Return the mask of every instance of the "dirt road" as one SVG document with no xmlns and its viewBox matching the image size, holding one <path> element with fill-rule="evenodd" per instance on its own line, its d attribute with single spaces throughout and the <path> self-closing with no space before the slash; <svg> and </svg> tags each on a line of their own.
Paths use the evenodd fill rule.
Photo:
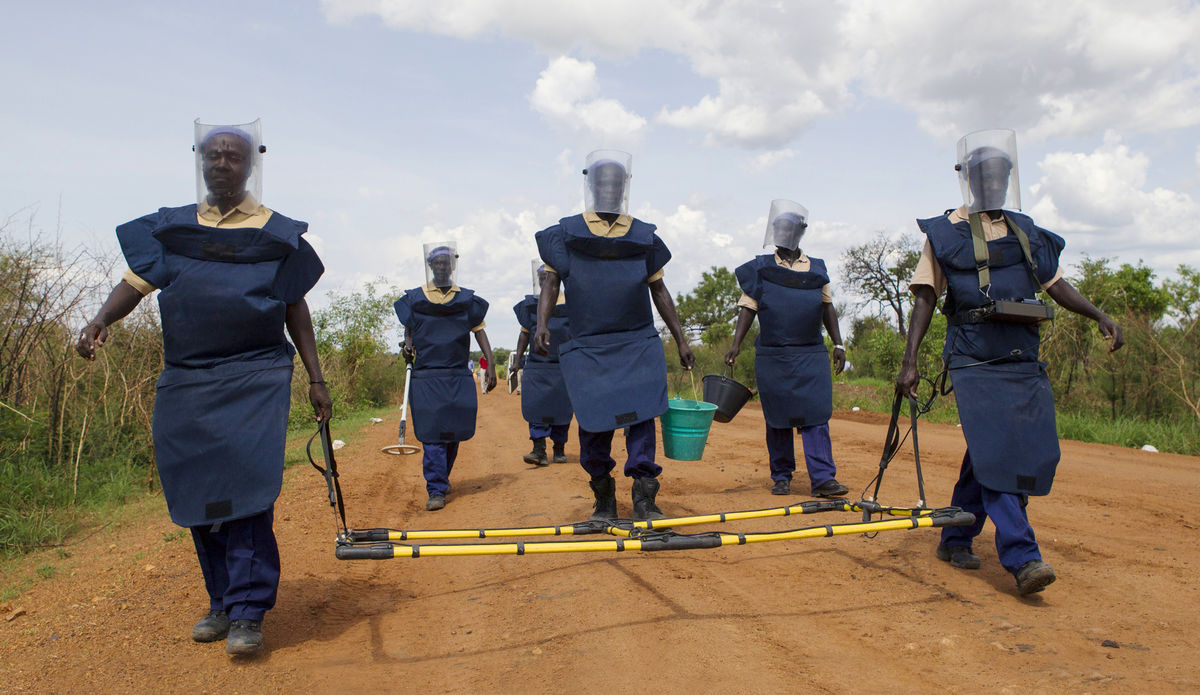
<svg viewBox="0 0 1200 695">
<path fill-rule="evenodd" d="M 1045 556 L 1060 576 L 1042 595 L 1022 600 L 997 560 L 989 524 L 976 547 L 985 564 L 978 572 L 955 570 L 935 559 L 936 530 L 760 544 L 704 551 L 342 562 L 334 558 L 335 519 L 324 500 L 324 481 L 305 465 L 289 469 L 275 512 L 284 568 L 279 601 L 264 625 L 268 649 L 257 658 L 231 660 L 220 644 L 191 643 L 190 627 L 208 605 L 190 539 L 174 531 L 160 502 L 146 505 L 62 553 L 48 551 L 30 556 L 19 573 L 50 565 L 57 573 L 0 607 L 0 691 L 26 693 L 491 692 L 718 693 L 895 691 L 921 689 L 1008 693 L 1200 692 L 1200 669 L 1192 647 L 1200 617 L 1200 535 L 1190 513 L 1200 489 L 1200 459 L 1064 441 L 1062 462 L 1053 495 L 1033 500 L 1029 511 Z M 427 514 L 419 457 L 387 457 L 378 450 L 395 438 L 395 420 L 369 426 L 338 457 L 352 527 L 441 528 L 555 524 L 585 519 L 591 510 L 586 474 L 575 463 L 535 469 L 520 462 L 529 445 L 516 396 L 494 393 L 482 398 L 477 435 L 463 446 L 446 509 Z M 659 504 L 670 515 L 777 506 L 786 499 L 769 495 L 761 410 L 753 403 L 731 424 L 715 424 L 702 462 L 665 462 Z M 876 471 L 887 420 L 878 414 L 838 412 L 831 424 L 840 477 L 856 497 Z M 959 429 L 923 423 L 919 436 L 931 504 L 946 505 L 964 447 Z M 881 501 L 904 506 L 917 501 L 908 451 L 889 469 Z M 741 522 L 740 530 L 778 530 L 853 518 L 830 514 Z M 619 511 L 629 514 L 629 479 L 618 478 Z M 341 422 L 337 434 L 346 435 L 361 425 Z M 808 490 L 802 474 L 792 488 Z"/>
</svg>

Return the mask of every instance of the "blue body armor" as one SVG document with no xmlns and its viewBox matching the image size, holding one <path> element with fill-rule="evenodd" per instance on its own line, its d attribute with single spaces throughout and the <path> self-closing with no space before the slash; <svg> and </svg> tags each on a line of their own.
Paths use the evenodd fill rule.
<svg viewBox="0 0 1200 695">
<path fill-rule="evenodd" d="M 263 228 L 214 228 L 198 224 L 195 204 L 177 208 L 167 208 L 117 227 L 117 237 L 132 272 L 161 290 L 158 297 L 163 331 L 164 369 L 158 382 L 153 427 L 156 462 L 172 521 L 183 526 L 199 526 L 252 516 L 270 508 L 280 491 L 294 349 L 284 336 L 286 306 L 301 300 L 325 270 L 312 247 L 301 238 L 308 225 L 273 212 Z"/>
<path fill-rule="evenodd" d="M 560 347 L 560 364 L 579 427 L 591 432 L 603 432 L 652 419 L 667 411 L 666 365 L 663 345 L 654 326 L 647 280 L 670 260 L 670 252 L 654 232 L 655 227 L 634 218 L 627 235 L 610 239 L 592 234 L 581 214 L 567 218 L 535 235 L 542 260 L 555 270 L 564 283 L 571 336 Z"/>
<path fill-rule="evenodd" d="M 522 416 L 528 423 L 554 425 L 568 425 L 572 419 L 573 411 L 559 362 L 559 346 L 570 338 L 566 303 L 554 306 L 549 321 L 550 343 L 548 356 L 540 356 L 533 348 L 532 339 L 525 359 L 521 384 L 521 396 Z M 532 334 L 536 330 L 538 297 L 529 294 L 513 308 L 520 325 Z"/>
<path fill-rule="evenodd" d="M 468 368 L 471 329 L 483 323 L 489 304 L 469 289 L 460 289 L 452 300 L 444 305 L 430 302 L 420 287 L 408 291 L 393 305 L 398 319 L 409 331 L 416 358 L 413 366 L 410 396 L 415 436 L 423 443 L 438 443 L 464 441 L 474 436 L 477 404 L 476 384 Z"/>
<path fill-rule="evenodd" d="M 829 281 L 824 261 L 818 258 L 810 258 L 810 271 L 798 272 L 779 266 L 772 255 L 760 255 L 734 270 L 741 289 L 758 303 L 759 336 L 756 340 L 755 370 L 765 418 L 771 428 L 786 428 L 818 425 L 828 422 L 832 414 L 832 380 L 828 355 L 822 336 L 822 289 Z"/>
</svg>

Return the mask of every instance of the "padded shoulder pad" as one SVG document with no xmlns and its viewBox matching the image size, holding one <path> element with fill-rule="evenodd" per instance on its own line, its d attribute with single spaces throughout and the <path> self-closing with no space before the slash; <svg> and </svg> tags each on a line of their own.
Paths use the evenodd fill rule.
<svg viewBox="0 0 1200 695">
<path fill-rule="evenodd" d="M 297 249 L 286 256 L 279 266 L 275 280 L 273 294 L 286 304 L 292 304 L 300 301 L 315 285 L 323 273 L 325 268 L 314 248 L 305 239 L 299 238 Z"/>
<path fill-rule="evenodd" d="M 471 302 L 467 312 L 472 329 L 482 323 L 486 316 L 490 304 L 481 297 L 475 295 L 471 297 Z"/>
<path fill-rule="evenodd" d="M 411 290 L 405 292 L 393 305 L 395 312 L 400 323 L 407 327 L 412 315 L 412 309 L 409 294 Z"/>
<path fill-rule="evenodd" d="M 653 234 L 653 244 L 650 251 L 646 256 L 647 277 L 649 277 L 663 268 L 671 259 L 672 255 L 665 243 L 657 234 Z"/>
<path fill-rule="evenodd" d="M 513 310 L 519 324 L 523 328 L 532 331 L 536 328 L 536 310 L 538 298 L 532 295 L 528 295 L 514 306 Z"/>
<path fill-rule="evenodd" d="M 758 276 L 759 259 L 762 257 L 757 257 L 735 268 L 735 276 L 741 289 L 744 293 L 757 301 L 759 300 L 760 288 Z"/>
<path fill-rule="evenodd" d="M 556 224 L 534 234 L 541 260 L 555 271 L 561 278 L 565 278 L 569 273 L 569 255 L 567 251 L 565 240 L 565 233 L 560 223 Z"/>
</svg>

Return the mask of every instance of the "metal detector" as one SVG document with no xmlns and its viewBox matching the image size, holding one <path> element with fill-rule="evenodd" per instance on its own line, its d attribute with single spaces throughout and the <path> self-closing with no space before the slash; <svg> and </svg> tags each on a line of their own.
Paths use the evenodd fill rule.
<svg viewBox="0 0 1200 695">
<path fill-rule="evenodd" d="M 406 424 L 412 366 L 411 360 L 406 359 L 406 371 L 401 414 L 398 435 L 398 443 L 380 448 L 383 453 L 395 455 L 411 455 L 421 452 L 420 446 L 405 443 L 406 433 Z"/>
</svg>

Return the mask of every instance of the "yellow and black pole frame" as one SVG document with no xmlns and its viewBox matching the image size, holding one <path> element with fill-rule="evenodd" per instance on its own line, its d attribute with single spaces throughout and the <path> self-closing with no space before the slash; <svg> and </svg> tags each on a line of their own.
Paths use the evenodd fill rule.
<svg viewBox="0 0 1200 695">
<path fill-rule="evenodd" d="M 592 521 L 560 526 L 496 529 L 400 530 L 388 529 L 354 529 L 339 538 L 335 556 L 343 560 L 408 558 L 450 556 L 518 555 L 582 552 L 606 552 L 680 550 L 696 550 L 751 543 L 816 538 L 894 530 L 971 525 L 974 521 L 974 515 L 953 507 L 932 510 L 897 508 L 830 500 L 776 508 L 665 519 L 653 522 L 656 526 L 677 528 L 688 525 L 829 511 L 864 511 L 899 517 L 875 521 L 834 524 L 772 532 L 733 533 L 715 532 L 688 534 L 650 529 L 651 522 L 611 521 Z M 620 536 L 611 540 L 542 540 L 490 543 L 405 544 L 397 541 L 440 539 L 480 539 L 510 537 L 581 535 L 597 533 Z"/>
</svg>

